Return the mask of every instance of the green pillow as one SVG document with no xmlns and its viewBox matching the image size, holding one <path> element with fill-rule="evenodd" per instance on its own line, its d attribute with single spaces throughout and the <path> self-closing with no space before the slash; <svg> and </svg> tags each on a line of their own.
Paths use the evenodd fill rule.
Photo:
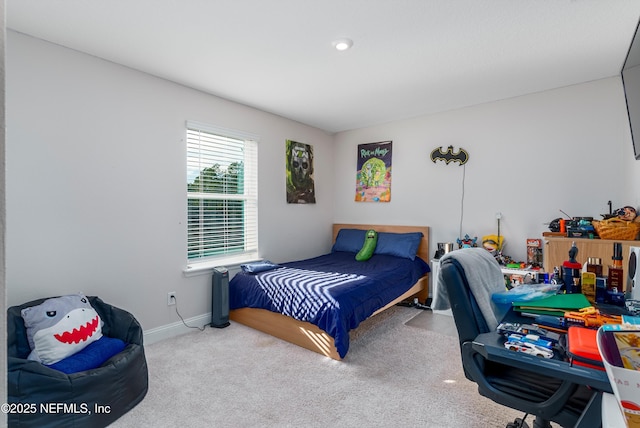
<svg viewBox="0 0 640 428">
<path fill-rule="evenodd" d="M 374 253 L 376 247 L 378 236 L 377 232 L 372 229 L 366 232 L 364 244 L 358 253 L 356 254 L 355 259 L 358 261 L 366 261 L 370 259 Z"/>
</svg>

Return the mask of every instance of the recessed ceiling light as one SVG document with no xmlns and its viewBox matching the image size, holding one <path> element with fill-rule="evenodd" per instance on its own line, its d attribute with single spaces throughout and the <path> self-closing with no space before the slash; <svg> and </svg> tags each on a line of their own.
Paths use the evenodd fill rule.
<svg viewBox="0 0 640 428">
<path fill-rule="evenodd" d="M 352 47 L 353 43 L 353 41 L 345 38 L 346 39 L 340 39 L 333 41 L 333 45 L 337 50 L 342 51 L 348 50 L 348 49 Z"/>
</svg>

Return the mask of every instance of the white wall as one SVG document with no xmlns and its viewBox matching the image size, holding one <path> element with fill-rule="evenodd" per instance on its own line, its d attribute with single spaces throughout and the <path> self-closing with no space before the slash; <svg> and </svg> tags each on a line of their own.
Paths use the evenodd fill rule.
<svg viewBox="0 0 640 428">
<path fill-rule="evenodd" d="M 615 208 L 626 204 L 640 205 L 640 163 L 633 158 L 620 79 L 615 78 L 328 136 L 317 129 L 196 91 L 105 61 L 9 31 L 7 41 L 6 106 L 7 122 L 6 173 L 7 201 L 7 295 L 9 306 L 41 297 L 79 291 L 97 295 L 136 314 L 146 331 L 179 322 L 172 307 L 166 307 L 166 292 L 176 290 L 181 314 L 188 319 L 209 312 L 209 276 L 184 277 L 186 232 L 184 124 L 189 119 L 260 134 L 260 248 L 262 255 L 276 262 L 314 256 L 329 250 L 331 222 L 355 222 L 430 225 L 432 253 L 436 242 L 453 241 L 459 237 L 463 171 L 465 175 L 464 220 L 461 233 L 480 237 L 497 232 L 496 211 L 504 213 L 500 231 L 507 239 L 506 253 L 519 260 L 525 257 L 525 238 L 540 236 L 549 220 L 561 216 L 559 208 L 573 215 L 598 216 L 607 210 L 606 200 L 612 200 Z M 354 203 L 357 144 L 393 140 L 392 200 L 389 204 Z M 287 205 L 285 199 L 284 143 L 287 138 L 314 145 L 317 205 Z M 430 162 L 429 154 L 433 149 L 450 145 L 467 149 L 471 158 L 466 166 Z"/>
<path fill-rule="evenodd" d="M 433 254 L 436 242 L 453 242 L 465 234 L 479 237 L 497 233 L 496 212 L 502 212 L 501 235 L 505 236 L 505 253 L 517 260 L 526 260 L 526 239 L 540 237 L 550 220 L 562 216 L 560 209 L 574 216 L 592 216 L 600 220 L 600 214 L 608 212 L 607 200 L 611 200 L 615 208 L 628 204 L 639 205 L 640 162 L 634 160 L 620 78 L 612 78 L 471 107 L 337 134 L 334 158 L 336 175 L 335 218 L 337 222 L 358 222 L 431 225 L 431 246 Z M 357 144 L 393 140 L 392 190 L 390 203 L 354 203 Z M 464 167 L 456 163 L 432 162 L 429 157 L 431 150 L 449 145 L 467 150 L 471 157 Z M 464 212 L 462 229 L 460 229 L 463 174 L 464 179 Z"/>
<path fill-rule="evenodd" d="M 329 250 L 333 217 L 333 138 L 317 129 L 206 94 L 108 62 L 10 31 L 7 40 L 7 289 L 9 306 L 38 298 L 81 291 L 133 312 L 147 330 L 179 321 L 173 308 L 166 305 L 167 292 L 176 290 L 181 316 L 188 318 L 210 312 L 210 276 L 185 277 L 182 272 L 186 265 L 186 183 L 185 120 L 193 120 L 261 135 L 259 154 L 259 175 L 260 255 L 277 262 L 318 255 Z M 305 206 L 285 203 L 285 139 L 291 139 L 313 145 L 317 203 Z"/>
</svg>

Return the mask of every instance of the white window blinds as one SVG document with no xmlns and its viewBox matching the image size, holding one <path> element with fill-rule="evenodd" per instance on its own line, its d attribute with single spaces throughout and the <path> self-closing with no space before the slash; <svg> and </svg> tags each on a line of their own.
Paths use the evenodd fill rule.
<svg viewBox="0 0 640 428">
<path fill-rule="evenodd" d="M 238 256 L 246 255 L 247 260 L 256 258 L 258 249 L 257 212 L 257 137 L 237 131 L 228 130 L 194 122 L 187 122 L 187 186 L 188 222 L 187 257 L 190 262 L 194 262 L 220 258 L 231 255 Z"/>
</svg>

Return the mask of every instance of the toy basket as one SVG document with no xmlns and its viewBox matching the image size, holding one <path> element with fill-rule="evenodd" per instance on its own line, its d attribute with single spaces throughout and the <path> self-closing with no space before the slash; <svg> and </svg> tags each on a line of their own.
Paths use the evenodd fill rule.
<svg viewBox="0 0 640 428">
<path fill-rule="evenodd" d="M 599 221 L 592 221 L 594 228 L 601 239 L 620 240 L 635 240 L 640 230 L 640 223 L 636 222 L 630 222 L 615 218 Z"/>
</svg>

